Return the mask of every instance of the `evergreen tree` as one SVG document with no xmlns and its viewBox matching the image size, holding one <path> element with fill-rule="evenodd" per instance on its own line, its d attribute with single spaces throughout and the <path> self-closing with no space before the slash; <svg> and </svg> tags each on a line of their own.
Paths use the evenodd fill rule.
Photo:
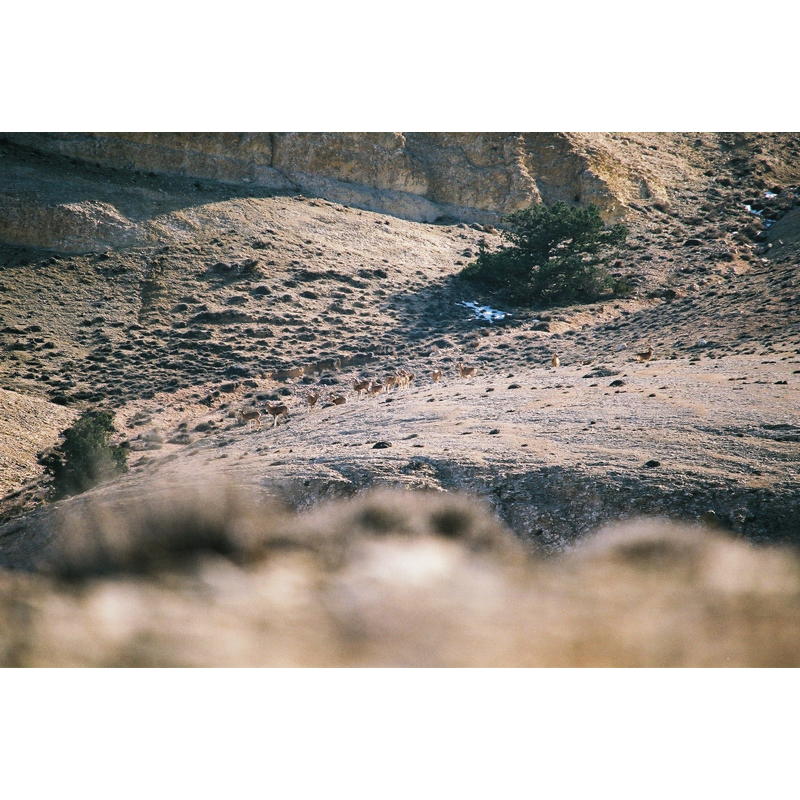
<svg viewBox="0 0 800 800">
<path fill-rule="evenodd" d="M 579 301 L 591 301 L 620 289 L 608 272 L 606 266 L 626 240 L 627 230 L 622 223 L 607 229 L 596 206 L 571 207 L 561 201 L 551 206 L 538 205 L 518 211 L 504 218 L 507 228 L 503 230 L 502 237 L 508 244 L 493 252 L 488 251 L 484 240 L 480 242 L 478 258 L 461 271 L 462 277 L 487 289 L 500 292 L 510 301 L 521 304 L 531 304 L 537 302 L 564 303 Z"/>
</svg>

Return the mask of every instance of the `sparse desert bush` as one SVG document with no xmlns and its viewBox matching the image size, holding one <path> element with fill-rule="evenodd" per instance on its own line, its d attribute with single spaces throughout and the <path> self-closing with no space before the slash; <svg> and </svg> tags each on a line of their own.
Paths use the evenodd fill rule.
<svg viewBox="0 0 800 800">
<path fill-rule="evenodd" d="M 626 226 L 619 224 L 607 229 L 595 205 L 575 208 L 560 201 L 551 206 L 537 205 L 516 212 L 504 218 L 507 228 L 503 230 L 502 237 L 508 244 L 490 252 L 484 240 L 480 240 L 478 258 L 459 273 L 464 279 L 490 291 L 501 293 L 506 299 L 517 304 L 587 302 L 612 294 L 618 288 L 605 267 L 627 238 Z"/>
<path fill-rule="evenodd" d="M 45 467 L 45 473 L 53 477 L 52 494 L 56 498 L 79 493 L 127 471 L 127 454 L 122 447 L 109 445 L 109 439 L 114 431 L 113 414 L 109 412 L 88 410 L 74 424 L 63 432 L 64 441 L 48 452 L 40 456 L 39 463 Z"/>
<path fill-rule="evenodd" d="M 187 431 L 181 430 L 169 439 L 168 438 L 168 443 L 172 444 L 183 445 L 188 445 L 194 443 L 195 439 L 194 437 L 190 435 Z"/>
<path fill-rule="evenodd" d="M 439 493 L 382 492 L 318 507 L 306 514 L 293 514 L 243 491 L 211 486 L 155 490 L 106 502 L 92 496 L 67 500 L 51 530 L 50 544 L 36 575 L 0 571 L 0 666 L 800 666 L 800 560 L 793 550 L 758 547 L 700 526 L 651 519 L 609 528 L 580 543 L 573 552 L 546 560 L 537 557 L 484 506 L 468 498 Z"/>
</svg>

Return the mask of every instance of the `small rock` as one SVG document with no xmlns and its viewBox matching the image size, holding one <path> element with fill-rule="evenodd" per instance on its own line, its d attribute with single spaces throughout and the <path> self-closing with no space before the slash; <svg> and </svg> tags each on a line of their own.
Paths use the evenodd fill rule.
<svg viewBox="0 0 800 800">
<path fill-rule="evenodd" d="M 500 430 L 495 428 L 496 429 L 492 429 L 489 433 L 489 435 L 496 435 L 500 434 Z"/>
<path fill-rule="evenodd" d="M 692 247 L 702 246 L 702 240 L 695 238 L 688 238 L 683 246 Z"/>
<path fill-rule="evenodd" d="M 616 387 L 625 386 L 626 384 L 625 380 L 620 379 L 616 379 L 609 384 L 610 387 Z"/>
<path fill-rule="evenodd" d="M 619 370 L 613 370 L 603 367 L 599 367 L 582 376 L 584 378 L 591 379 L 595 378 L 612 377 L 619 374 Z"/>
<path fill-rule="evenodd" d="M 508 389 L 516 389 L 521 388 L 520 384 L 516 383 L 513 383 L 508 386 Z"/>
<path fill-rule="evenodd" d="M 379 441 L 373 445 L 372 449 L 386 449 L 392 447 L 392 443 L 387 441 Z"/>
<path fill-rule="evenodd" d="M 646 462 L 645 461 L 644 467 L 649 468 L 653 468 L 661 466 L 661 462 L 656 460 L 650 460 Z"/>
<path fill-rule="evenodd" d="M 623 343 L 618 345 L 614 348 L 616 353 L 627 349 L 627 344 Z"/>
</svg>

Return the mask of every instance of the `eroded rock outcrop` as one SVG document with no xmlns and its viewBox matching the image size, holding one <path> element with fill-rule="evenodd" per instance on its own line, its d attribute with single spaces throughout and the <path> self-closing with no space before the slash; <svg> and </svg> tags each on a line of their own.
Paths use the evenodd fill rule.
<svg viewBox="0 0 800 800">
<path fill-rule="evenodd" d="M 4 134 L 6 142 L 103 166 L 159 174 L 210 180 L 276 190 L 303 192 L 347 205 L 423 222 L 449 219 L 496 223 L 500 216 L 538 202 L 597 203 L 609 223 L 623 219 L 631 199 L 661 197 L 666 203 L 666 190 L 655 171 L 649 170 L 633 150 L 623 152 L 610 134 L 502 133 L 50 133 L 46 134 Z M 5 232 L 5 241 L 16 241 Z"/>
<path fill-rule="evenodd" d="M 0 192 L 0 242 L 11 244 L 72 253 L 79 253 L 134 244 L 140 237 L 140 232 L 132 221 L 128 219 L 112 204 L 96 200 L 86 200 L 75 202 L 43 202 L 37 195 L 19 197 Z"/>
</svg>

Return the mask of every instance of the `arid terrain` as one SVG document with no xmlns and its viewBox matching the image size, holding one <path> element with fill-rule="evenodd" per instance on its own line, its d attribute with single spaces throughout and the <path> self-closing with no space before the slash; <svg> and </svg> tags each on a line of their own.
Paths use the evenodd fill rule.
<svg viewBox="0 0 800 800">
<path fill-rule="evenodd" d="M 0 663 L 15 665 L 796 665 L 800 662 L 800 240 L 800 136 L 796 134 L 639 134 L 528 134 L 0 135 Z M 480 241 L 498 246 L 503 215 L 528 203 L 597 202 L 607 222 L 625 221 L 630 236 L 611 273 L 628 279 L 632 293 L 589 304 L 519 310 L 477 294 L 457 275 L 477 254 Z M 85 408 L 112 410 L 119 442 L 128 450 L 129 473 L 75 498 L 52 503 L 38 458 Z M 182 531 L 166 566 L 140 563 L 161 526 Z M 407 385 L 357 393 L 353 383 L 413 374 Z M 218 532 L 212 544 L 185 531 L 187 518 Z M 504 311 L 503 319 L 482 319 L 468 302 Z M 289 413 L 274 420 L 265 409 L 280 402 Z M 461 378 L 457 364 L 475 367 L 475 376 Z M 238 413 L 254 410 L 264 417 L 247 423 Z M 213 552 L 183 561 L 175 553 Z M 180 505 L 193 496 L 199 511 Z"/>
</svg>

